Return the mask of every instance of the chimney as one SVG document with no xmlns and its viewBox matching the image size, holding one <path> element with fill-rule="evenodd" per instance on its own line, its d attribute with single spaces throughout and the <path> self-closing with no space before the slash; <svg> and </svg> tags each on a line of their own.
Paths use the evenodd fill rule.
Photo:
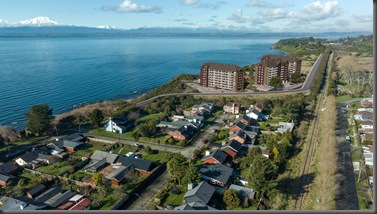
<svg viewBox="0 0 377 214">
<path fill-rule="evenodd" d="M 193 183 L 189 183 L 188 186 L 188 190 L 194 189 L 193 188 Z"/>
<path fill-rule="evenodd" d="M 205 156 L 209 155 L 210 153 L 210 151 L 206 150 L 205 152 Z"/>
</svg>

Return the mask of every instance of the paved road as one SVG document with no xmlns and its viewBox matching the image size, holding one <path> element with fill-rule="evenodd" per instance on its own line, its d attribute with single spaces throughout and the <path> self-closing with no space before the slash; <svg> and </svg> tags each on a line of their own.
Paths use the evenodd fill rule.
<svg viewBox="0 0 377 214">
<path fill-rule="evenodd" d="M 336 136 L 338 147 L 338 159 L 340 163 L 340 167 L 339 168 L 342 179 L 339 185 L 339 190 L 336 197 L 336 210 L 358 210 L 359 208 L 356 185 L 352 160 L 352 148 L 353 146 L 349 143 L 347 143 L 345 138 L 347 135 L 346 131 L 348 128 L 347 114 L 342 112 L 342 109 L 345 109 L 346 105 L 351 102 L 357 101 L 362 99 L 353 99 L 346 101 L 342 102 L 337 105 L 337 119 Z"/>
<path fill-rule="evenodd" d="M 205 96 L 242 96 L 246 95 L 265 94 L 285 94 L 289 93 L 289 94 L 306 92 L 309 91 L 311 85 L 314 79 L 316 72 L 318 69 L 319 65 L 323 58 L 323 54 L 321 54 L 313 65 L 306 79 L 301 88 L 293 90 L 287 91 L 279 91 L 257 92 L 225 92 L 217 93 L 219 92 L 199 93 L 172 93 L 160 95 L 153 97 L 143 101 L 136 104 L 137 107 L 142 107 L 148 104 L 156 99 L 161 97 L 172 96 L 196 95 Z"/>
</svg>

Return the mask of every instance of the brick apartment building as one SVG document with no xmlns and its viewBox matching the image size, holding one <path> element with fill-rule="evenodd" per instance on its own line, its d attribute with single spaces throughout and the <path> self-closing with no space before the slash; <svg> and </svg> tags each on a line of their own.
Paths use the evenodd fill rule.
<svg viewBox="0 0 377 214">
<path fill-rule="evenodd" d="M 295 58 L 297 57 L 287 56 L 269 55 L 265 55 L 261 58 L 261 62 L 258 63 L 256 67 L 255 78 L 255 86 L 265 86 L 269 85 L 271 78 L 277 76 L 281 78 L 283 83 L 289 82 L 291 74 L 297 72 L 301 72 L 301 59 Z"/>
<path fill-rule="evenodd" d="M 242 68 L 236 65 L 227 64 L 211 63 L 204 63 L 201 68 L 200 73 L 200 86 L 215 88 L 228 90 L 235 91 L 243 90 L 244 86 L 244 79 L 243 72 Z"/>
</svg>

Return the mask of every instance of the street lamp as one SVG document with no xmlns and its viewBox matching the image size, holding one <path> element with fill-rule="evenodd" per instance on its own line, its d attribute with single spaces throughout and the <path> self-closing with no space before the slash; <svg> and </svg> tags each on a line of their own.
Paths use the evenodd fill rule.
<svg viewBox="0 0 377 214">
<path fill-rule="evenodd" d="M 143 206 L 144 204 L 143 200 L 139 194 L 137 193 L 134 194 L 139 197 L 141 199 L 142 203 L 141 210 L 143 210 Z"/>
</svg>

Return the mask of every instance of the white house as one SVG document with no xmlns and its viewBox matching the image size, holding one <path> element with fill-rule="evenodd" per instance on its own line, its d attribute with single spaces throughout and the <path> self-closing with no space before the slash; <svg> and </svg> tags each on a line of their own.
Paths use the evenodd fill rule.
<svg viewBox="0 0 377 214">
<path fill-rule="evenodd" d="M 258 110 L 254 109 L 245 114 L 247 115 L 247 116 L 253 119 L 257 120 L 261 120 L 263 115 Z"/>
<path fill-rule="evenodd" d="M 127 129 L 129 126 L 127 119 L 123 118 L 114 118 L 110 117 L 110 119 L 106 122 L 105 126 L 105 130 L 109 132 L 123 133 L 127 131 Z"/>
<path fill-rule="evenodd" d="M 363 121 L 360 122 L 362 128 L 365 129 L 373 129 L 373 121 L 367 120 Z"/>
</svg>

